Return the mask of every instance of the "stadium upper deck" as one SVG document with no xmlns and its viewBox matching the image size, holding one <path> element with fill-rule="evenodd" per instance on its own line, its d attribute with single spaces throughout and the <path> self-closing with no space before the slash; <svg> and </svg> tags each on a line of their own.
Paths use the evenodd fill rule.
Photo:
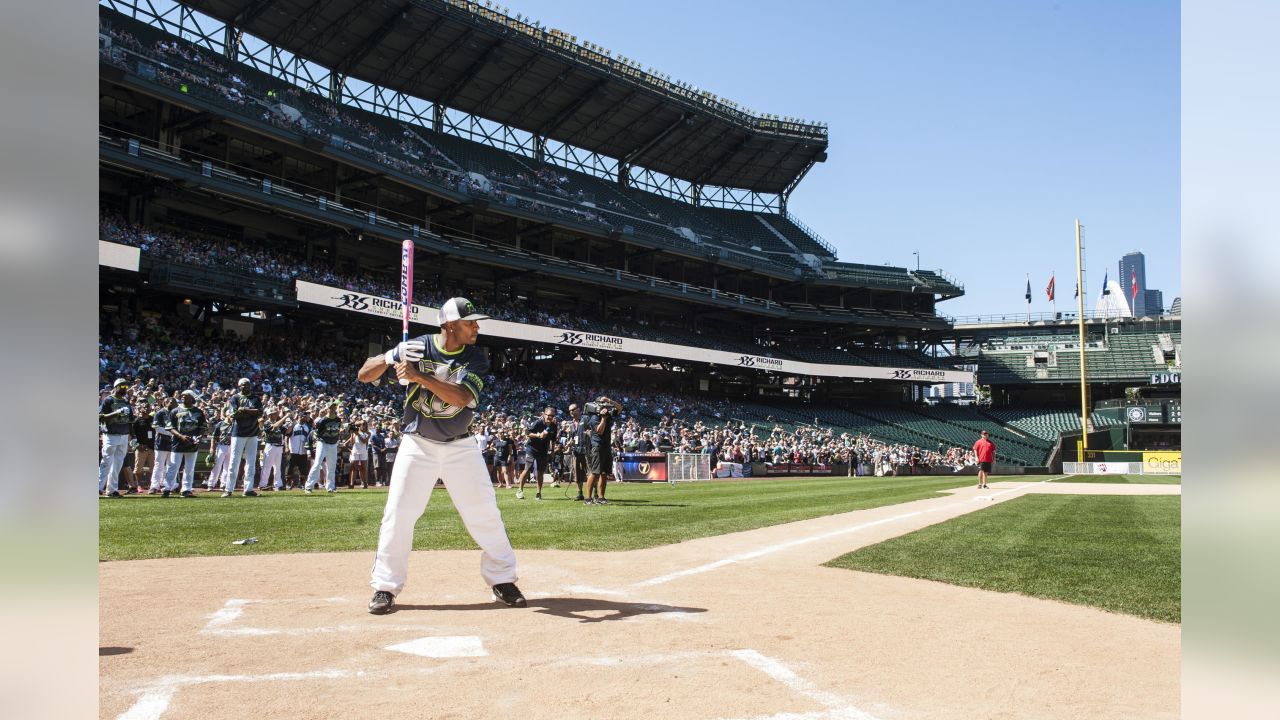
<svg viewBox="0 0 1280 720">
<path fill-rule="evenodd" d="M 184 4 L 226 24 L 232 34 L 244 32 L 332 71 L 331 78 L 352 78 L 517 128 L 540 138 L 549 138 L 619 160 L 624 168 L 637 165 L 690 183 L 780 194 L 789 192 L 814 163 L 826 160 L 827 129 L 819 123 L 757 114 L 711 93 L 674 80 L 568 33 L 503 13 L 490 4 L 453 0 L 186 0 Z"/>
</svg>

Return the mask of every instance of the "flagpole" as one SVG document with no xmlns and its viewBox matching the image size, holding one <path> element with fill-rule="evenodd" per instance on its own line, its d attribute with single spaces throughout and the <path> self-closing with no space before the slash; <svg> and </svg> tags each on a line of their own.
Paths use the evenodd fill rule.
<svg viewBox="0 0 1280 720">
<path fill-rule="evenodd" d="M 1077 294 L 1080 367 L 1080 389 L 1082 436 L 1082 441 L 1077 462 L 1084 463 L 1084 453 L 1087 449 L 1088 420 L 1085 345 L 1085 326 L 1083 296 L 1083 282 L 1081 225 L 1078 218 L 1075 221 L 1077 266 L 1077 286 L 1079 290 Z"/>
<path fill-rule="evenodd" d="M 1051 303 L 1053 315 L 1056 321 L 1058 317 L 1056 311 L 1056 287 L 1054 287 L 1054 291 L 1051 297 Z M 1051 283 L 1052 285 L 1056 276 L 1056 271 L 1051 271 Z"/>
</svg>

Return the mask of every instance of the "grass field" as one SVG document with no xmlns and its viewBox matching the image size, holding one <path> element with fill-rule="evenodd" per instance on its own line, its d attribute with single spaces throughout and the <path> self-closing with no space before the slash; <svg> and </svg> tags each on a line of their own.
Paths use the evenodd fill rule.
<svg viewBox="0 0 1280 720">
<path fill-rule="evenodd" d="M 973 484 L 971 477 L 941 476 L 910 478 L 822 478 L 722 481 L 678 484 L 609 484 L 610 505 L 585 507 L 571 499 L 577 491 L 547 487 L 542 501 L 534 501 L 532 487 L 526 487 L 526 500 L 516 501 L 512 490 L 499 490 L 499 504 L 510 537 L 516 549 L 625 550 L 656 546 L 844 512 L 934 497 L 939 491 Z M 298 491 L 266 493 L 256 498 L 222 498 L 214 492 L 187 499 L 144 495 L 99 501 L 99 560 L 322 551 L 373 551 L 386 498 L 385 490 L 376 489 L 306 495 Z M 434 490 L 429 508 L 416 525 L 415 549 L 462 549 L 475 548 L 443 488 Z M 258 537 L 255 545 L 231 546 L 233 539 Z"/>
<path fill-rule="evenodd" d="M 1103 483 L 1126 484 L 1181 484 L 1181 475 L 1133 475 L 1125 474 L 1123 475 L 1075 475 L 1053 480 L 1053 482 L 1066 483 Z"/>
<path fill-rule="evenodd" d="M 1060 600 L 1168 622 L 1180 622 L 1181 555 L 1180 496 L 1078 496 L 1028 495 L 844 555 L 827 564 L 835 567 L 934 580 L 953 584 Z"/>
</svg>

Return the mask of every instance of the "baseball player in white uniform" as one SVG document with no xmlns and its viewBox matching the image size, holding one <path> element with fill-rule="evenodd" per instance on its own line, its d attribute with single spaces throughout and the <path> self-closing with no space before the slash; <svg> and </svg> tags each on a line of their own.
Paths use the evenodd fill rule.
<svg viewBox="0 0 1280 720">
<path fill-rule="evenodd" d="M 173 446 L 173 435 L 168 426 L 170 413 L 177 407 L 177 402 L 171 397 L 163 399 L 163 406 L 157 410 L 153 417 L 153 425 L 156 435 L 155 456 L 149 490 L 149 494 L 156 494 L 164 488 L 170 456 Z"/>
<path fill-rule="evenodd" d="M 240 378 L 237 384 L 238 394 L 232 396 L 228 402 L 228 411 L 231 441 L 227 466 L 223 476 L 224 497 L 231 497 L 236 487 L 242 459 L 245 461 L 243 497 L 250 497 L 258 495 L 254 489 L 255 467 L 258 445 L 259 419 L 263 413 L 261 398 L 253 396 L 251 381 L 247 378 Z"/>
<path fill-rule="evenodd" d="M 257 485 L 258 489 L 266 489 L 274 474 L 274 489 L 279 492 L 284 486 L 284 479 L 282 473 L 283 444 L 284 440 L 285 422 L 281 415 L 279 408 L 274 406 L 268 411 L 262 427 L 262 435 L 263 446 L 261 466 Z"/>
<path fill-rule="evenodd" d="M 439 309 L 440 334 L 424 335 L 401 343 L 384 354 L 367 359 L 357 375 L 362 382 L 378 383 L 392 366 L 398 377 L 408 381 L 402 421 L 403 440 L 395 458 L 370 583 L 375 592 L 367 608 L 371 614 L 389 613 L 406 580 L 415 523 L 425 510 L 437 479 L 442 479 L 467 530 L 481 549 L 481 575 L 497 600 L 509 606 L 525 607 L 526 600 L 516 585 L 516 562 L 481 452 L 468 431 L 485 384 L 481 376 L 489 371 L 488 355 L 474 345 L 479 333 L 479 320 L 488 317 L 476 311 L 474 304 L 463 298 L 451 298 Z"/>
<path fill-rule="evenodd" d="M 209 441 L 210 445 L 209 450 L 214 459 L 212 467 L 205 484 L 207 490 L 216 490 L 222 485 L 225 475 L 230 449 L 230 433 L 231 423 L 229 410 L 219 414 L 215 412 L 215 420 L 212 425 Z"/>
<path fill-rule="evenodd" d="M 127 399 L 128 382 L 122 378 L 114 381 L 111 394 L 102 400 L 99 411 L 99 419 L 102 429 L 103 442 L 99 470 L 99 493 L 106 492 L 108 497 L 116 498 L 123 497 L 118 489 L 119 476 L 127 453 L 133 418 L 132 408 Z"/>
<path fill-rule="evenodd" d="M 184 390 L 182 394 L 182 406 L 170 412 L 168 427 L 175 439 L 166 474 L 166 485 L 162 493 L 163 497 L 170 497 L 170 493 L 179 488 L 178 475 L 180 466 L 183 472 L 181 483 L 181 496 L 187 498 L 194 497 L 193 491 L 196 458 L 202 435 L 208 432 L 209 426 L 206 414 L 196 403 L 198 395 L 192 390 Z"/>
</svg>

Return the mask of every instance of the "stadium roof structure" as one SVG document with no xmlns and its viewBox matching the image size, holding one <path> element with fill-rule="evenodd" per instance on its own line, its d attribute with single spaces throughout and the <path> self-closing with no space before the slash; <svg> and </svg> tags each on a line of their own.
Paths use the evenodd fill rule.
<svg viewBox="0 0 1280 720">
<path fill-rule="evenodd" d="M 651 73 L 635 63 L 577 38 L 466 0 L 181 0 L 182 4 L 346 77 L 357 79 L 574 146 L 691 183 L 787 195 L 815 163 L 826 160 L 827 129 L 823 124 L 753 114 L 713 94 Z"/>
</svg>

